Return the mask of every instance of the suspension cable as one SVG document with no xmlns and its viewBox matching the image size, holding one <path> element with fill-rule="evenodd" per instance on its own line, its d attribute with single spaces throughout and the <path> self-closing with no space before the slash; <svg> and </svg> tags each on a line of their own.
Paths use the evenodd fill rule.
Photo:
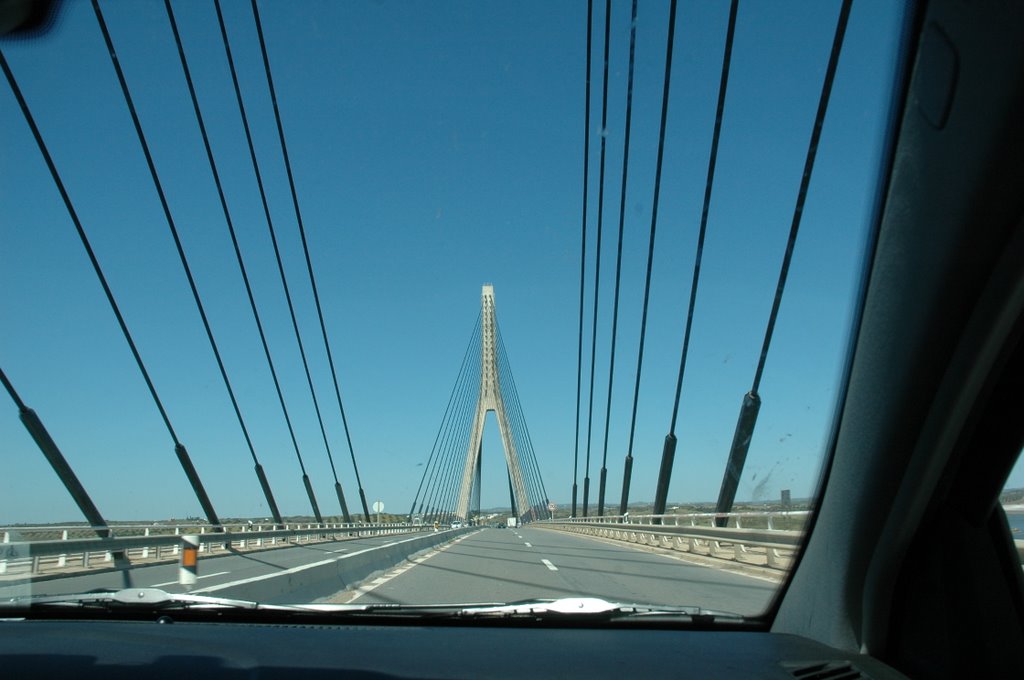
<svg viewBox="0 0 1024 680">
<path fill-rule="evenodd" d="M 583 503 L 582 513 L 584 517 L 588 516 L 589 508 L 589 488 L 590 484 L 589 469 L 591 446 L 593 411 L 594 379 L 596 360 L 596 348 L 602 235 L 603 227 L 603 209 L 607 127 L 607 113 L 609 58 L 611 0 L 606 0 L 605 12 L 603 86 L 602 97 L 602 117 L 599 174 L 599 189 L 597 230 L 595 252 L 595 270 L 594 297 L 592 323 L 591 361 L 589 387 L 588 421 Z"/>
<path fill-rule="evenodd" d="M 2 369 L 0 369 L 0 381 L 19 410 L 19 418 L 30 435 L 88 522 L 91 529 L 101 538 L 110 537 L 110 531 L 107 523 L 55 442 L 43 424 L 37 413 L 26 405 Z"/>
<path fill-rule="evenodd" d="M 592 25 L 593 21 L 593 0 L 588 0 L 587 9 L 587 29 L 586 52 L 584 150 L 582 200 L 582 226 L 580 268 L 580 289 L 578 346 L 575 436 L 571 509 L 571 516 L 575 516 L 577 511 L 579 442 L 583 337 L 585 279 L 586 263 L 587 219 L 588 202 L 590 134 Z"/>
<path fill-rule="evenodd" d="M 257 328 L 264 352 L 293 445 L 298 452 L 298 445 L 294 430 L 283 396 L 278 377 L 271 355 L 253 293 L 223 189 L 222 183 L 209 140 L 208 134 L 201 111 L 179 31 L 170 0 L 165 0 L 165 6 L 186 81 L 194 112 L 207 156 L 215 185 L 250 306 Z M 269 489 L 269 482 L 262 466 L 257 461 L 256 472 L 267 497 L 269 508 L 276 524 L 283 524 L 282 517 Z"/>
<path fill-rule="evenodd" d="M 604 505 L 607 470 L 606 466 L 608 444 L 617 334 L 618 308 L 620 292 L 621 269 L 628 170 L 635 54 L 635 42 L 637 18 L 637 0 L 633 0 L 632 5 L 626 108 L 624 132 L 623 160 L 621 182 L 616 266 L 614 290 L 613 315 L 610 350 L 609 372 L 604 431 L 602 462 L 599 485 L 598 516 L 604 515 Z"/>
<path fill-rule="evenodd" d="M 714 180 L 718 149 L 729 75 L 738 4 L 738 0 L 732 0 L 731 5 L 724 51 L 714 128 L 709 159 L 701 217 L 682 347 L 671 420 L 669 431 L 674 435 L 677 421 L 682 386 L 686 363 L 696 301 L 711 198 Z"/>
<path fill-rule="evenodd" d="M 317 285 L 315 278 L 289 156 L 276 94 L 258 8 L 256 0 L 251 0 L 252 8 L 274 115 L 297 223 L 309 278 L 336 397 L 364 512 L 369 520 L 369 511 L 357 464 L 348 423 L 340 391 L 335 365 L 327 332 Z"/>
<path fill-rule="evenodd" d="M 447 512 L 449 499 L 460 477 L 458 465 L 460 453 L 468 450 L 469 433 L 479 396 L 479 379 L 473 381 L 472 376 L 479 376 L 478 360 L 479 352 L 470 354 L 473 363 L 469 364 L 460 389 L 459 404 L 446 432 L 443 436 L 442 452 L 438 460 L 437 474 L 433 482 L 428 504 L 433 507 L 435 517 L 442 511 Z M 471 340 L 471 346 L 479 346 L 479 331 Z M 477 331 L 481 330 L 478 324 Z"/>
<path fill-rule="evenodd" d="M 460 454 L 467 451 L 471 440 L 471 429 L 476 410 L 475 408 L 477 400 L 473 398 L 472 381 L 467 380 L 466 385 L 463 410 L 457 425 L 451 430 L 449 453 L 445 460 L 445 470 L 439 478 L 436 496 L 437 513 L 449 517 L 453 511 L 461 485 L 462 476 L 459 471 L 465 467 L 459 465 L 465 460 Z"/>
<path fill-rule="evenodd" d="M 221 524 L 208 495 L 185 447 L 178 437 L 130 332 L 62 180 L 24 97 L 4 56 L 0 50 L 0 65 L 16 99 L 72 221 L 119 326 L 175 447 L 175 453 L 210 524 L 218 528 Z"/>
<path fill-rule="evenodd" d="M 737 489 L 751 441 L 761 403 L 757 390 L 761 379 L 782 297 L 801 220 L 818 147 L 852 4 L 852 0 L 844 0 L 840 12 L 815 118 L 782 265 L 760 355 L 751 390 L 744 395 L 716 507 L 716 524 L 723 526 L 728 519 L 723 514 L 731 511 Z"/>
<path fill-rule="evenodd" d="M 549 500 L 540 470 L 539 465 L 526 422 L 524 413 L 506 349 L 500 331 L 496 324 L 499 355 L 499 360 L 505 368 L 504 372 L 508 379 L 513 406 L 514 418 L 518 420 L 521 436 L 525 445 L 525 451 L 528 456 L 528 466 L 532 465 L 532 473 L 541 498 L 546 504 Z"/>
<path fill-rule="evenodd" d="M 241 92 L 223 16 L 219 0 L 214 0 L 221 35 L 244 130 L 265 217 L 268 227 L 279 275 L 285 295 L 293 330 L 298 346 L 308 386 L 335 482 L 335 487 L 345 522 L 350 523 L 351 519 L 340 483 L 338 480 L 311 376 L 305 351 L 298 325 L 293 302 L 285 274 L 275 229 L 269 208 L 264 185 Z M 316 505 L 300 451 L 296 446 L 295 451 L 307 490 L 307 495 L 311 495 L 311 502 Z M 365 518 L 369 521 L 369 515 Z"/>
<path fill-rule="evenodd" d="M 708 166 L 688 307 L 670 426 L 664 445 L 655 498 L 654 514 L 663 514 L 667 499 L 667 495 L 673 466 L 676 443 L 675 430 L 680 400 L 681 390 L 687 357 L 697 293 L 710 204 L 714 180 L 718 148 L 725 104 L 738 5 L 738 0 L 732 0 L 728 22 L 719 87 L 715 121 Z"/>
<path fill-rule="evenodd" d="M 444 426 L 448 419 L 451 407 L 455 399 L 457 389 L 463 378 L 464 373 L 469 362 L 469 357 L 480 320 L 479 315 L 464 356 L 456 380 L 454 384 L 438 430 L 416 492 L 409 515 L 409 521 L 411 522 L 424 483 L 431 468 L 432 464 Z"/>
</svg>

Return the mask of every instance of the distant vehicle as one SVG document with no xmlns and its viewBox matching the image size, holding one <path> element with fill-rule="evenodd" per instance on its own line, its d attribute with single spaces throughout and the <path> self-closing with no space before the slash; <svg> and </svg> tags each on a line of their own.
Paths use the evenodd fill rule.
<svg viewBox="0 0 1024 680">
<path fill-rule="evenodd" d="M 458 521 L 454 521 L 450 524 L 451 529 L 459 529 L 463 527 L 463 523 Z"/>
<path fill-rule="evenodd" d="M 518 522 L 517 518 L 511 517 L 507 519 L 507 527 L 512 528 L 514 528 L 518 526 Z"/>
</svg>

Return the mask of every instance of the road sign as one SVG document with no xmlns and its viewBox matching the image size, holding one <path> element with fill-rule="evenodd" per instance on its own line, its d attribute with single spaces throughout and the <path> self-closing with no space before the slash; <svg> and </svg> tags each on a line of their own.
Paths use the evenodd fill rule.
<svg viewBox="0 0 1024 680">
<path fill-rule="evenodd" d="M 383 512 L 384 508 L 384 505 L 382 501 L 378 500 L 373 503 L 372 507 L 374 512 L 379 513 Z"/>
<path fill-rule="evenodd" d="M 549 502 L 548 507 L 547 505 L 548 510 L 553 512 L 557 509 L 557 505 L 553 502 Z"/>
</svg>

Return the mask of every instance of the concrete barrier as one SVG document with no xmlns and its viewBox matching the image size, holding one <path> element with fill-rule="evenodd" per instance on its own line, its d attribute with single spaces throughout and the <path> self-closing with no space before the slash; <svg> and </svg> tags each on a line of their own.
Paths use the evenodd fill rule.
<svg viewBox="0 0 1024 680">
<path fill-rule="evenodd" d="M 354 552 L 273 573 L 193 590 L 194 594 L 209 595 L 274 604 L 306 603 L 352 588 L 372 574 L 395 566 L 417 553 L 448 542 L 466 533 L 479 530 L 474 527 L 428 533 L 411 538 L 399 538 L 385 545 L 370 547 Z"/>
<path fill-rule="evenodd" d="M 405 534 L 429 531 L 427 526 L 406 524 L 313 524 L 302 523 L 264 530 L 262 526 L 250 527 L 245 525 L 223 526 L 174 527 L 174 533 L 154 534 L 146 526 L 135 535 L 98 538 L 94 536 L 70 538 L 68 530 L 62 530 L 60 540 L 11 541 L 12 530 L 3 530 L 0 542 L 0 576 L 27 579 L 69 576 L 75 571 L 97 571 L 106 568 L 124 568 L 126 563 L 137 566 L 177 560 L 180 549 L 181 534 L 199 534 L 199 552 L 207 556 L 215 553 L 252 552 L 295 545 L 392 534 Z M 24 529 L 34 535 L 54 531 L 50 527 Z M 139 528 L 118 526 L 117 531 L 128 531 Z M 122 564 L 115 564 L 114 555 L 120 555 Z M 82 534 L 83 528 L 79 527 L 75 531 Z"/>
</svg>

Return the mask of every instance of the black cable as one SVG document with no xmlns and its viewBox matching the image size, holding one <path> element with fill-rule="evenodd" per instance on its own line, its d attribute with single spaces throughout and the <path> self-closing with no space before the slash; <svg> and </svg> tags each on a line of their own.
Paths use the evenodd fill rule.
<svg viewBox="0 0 1024 680">
<path fill-rule="evenodd" d="M 115 317 L 174 445 L 176 455 L 211 525 L 219 526 L 220 522 L 186 449 L 177 436 L 129 330 L 100 265 L 46 145 L 4 55 L 0 50 L 0 64 L 16 99 L 64 203 Z"/>
<path fill-rule="evenodd" d="M 452 414 L 442 438 L 440 453 L 436 465 L 436 472 L 428 483 L 429 495 L 428 505 L 437 506 L 438 498 L 443 495 L 450 483 L 450 479 L 453 474 L 453 462 L 458 446 L 458 439 L 464 426 L 468 411 L 475 402 L 471 385 L 476 383 L 470 378 L 478 371 L 474 371 L 471 364 L 465 374 L 459 387 L 456 410 Z M 479 344 L 478 335 L 471 340 L 471 344 Z"/>
<path fill-rule="evenodd" d="M 295 337 L 297 342 L 307 381 L 334 479 L 336 483 L 336 490 L 341 490 L 322 419 L 295 313 L 294 306 L 285 274 L 276 233 L 271 215 L 246 113 L 223 16 L 219 0 L 214 0 L 221 35 L 237 101 L 265 217 L 268 227 L 280 279 L 282 283 Z M 345 522 L 351 521 L 343 496 L 339 494 Z M 295 450 L 304 478 L 308 479 L 300 451 Z M 369 514 L 365 517 L 369 522 Z"/>
<path fill-rule="evenodd" d="M 589 391 L 588 424 L 584 489 L 583 516 L 588 516 L 589 508 L 589 468 L 591 445 L 595 363 L 596 359 L 597 318 L 599 296 L 601 246 L 603 226 L 603 205 L 607 128 L 607 110 L 609 58 L 611 0 L 606 0 L 605 15 L 603 87 L 602 100 L 602 127 L 599 170 L 599 197 L 597 231 L 595 253 L 595 275 L 592 329 L 591 360 Z"/>
<path fill-rule="evenodd" d="M 122 332 L 167 430 L 175 446 L 180 443 L 166 410 L 158 395 L 149 373 L 146 368 L 96 256 L 94 251 L 75 210 L 61 178 L 42 138 L 40 132 L 2 52 L 0 52 L 0 64 L 34 137 L 88 256 Z"/>
<path fill-rule="evenodd" d="M 174 241 L 177 254 L 182 265 L 195 303 L 222 377 L 254 463 L 258 462 L 251 439 L 243 419 L 218 348 L 185 253 L 160 180 L 132 98 L 102 13 L 98 0 L 93 0 L 93 7 L 129 112 L 144 156 L 167 223 Z"/>
<path fill-rule="evenodd" d="M 182 66 L 194 111 L 228 230 L 253 316 L 279 401 L 293 446 L 298 454 L 299 449 L 293 426 L 284 399 L 278 376 L 274 365 L 238 241 L 207 132 L 178 28 L 170 1 L 165 0 L 165 6 Z M 283 523 L 278 507 L 272 496 L 267 499 L 271 512 L 277 525 Z M 262 467 L 257 463 L 256 471 L 262 485 L 269 491 L 269 485 Z"/>
<path fill-rule="evenodd" d="M 422 476 L 414 498 L 410 512 L 409 521 L 411 522 L 422 489 L 428 473 L 431 469 L 433 460 L 438 448 L 438 444 L 445 425 L 448 420 L 452 405 L 455 399 L 457 389 L 463 378 L 464 373 L 469 361 L 470 354 L 480 321 L 478 317 L 474 330 L 460 366 L 459 372 L 453 387 L 436 436 Z"/>
<path fill-rule="evenodd" d="M 443 448 L 438 463 L 437 474 L 433 482 L 427 505 L 434 507 L 434 517 L 445 506 L 451 488 L 458 473 L 456 463 L 459 459 L 459 450 L 466 451 L 468 447 L 461 443 L 463 433 L 471 427 L 471 418 L 479 397 L 478 393 L 474 393 L 474 386 L 479 389 L 479 380 L 474 381 L 471 377 L 479 375 L 479 369 L 474 371 L 471 364 L 461 387 L 458 407 L 451 420 L 449 429 L 443 437 Z M 477 333 L 477 345 L 480 339 Z"/>
<path fill-rule="evenodd" d="M 89 526 L 101 538 L 110 537 L 110 531 L 107 523 L 55 442 L 43 424 L 37 413 L 26 405 L 2 369 L 0 369 L 0 381 L 14 402 L 19 412 L 19 418 L 26 429 L 88 522 Z"/>
<path fill-rule="evenodd" d="M 448 516 L 455 515 L 455 505 L 459 502 L 466 460 L 469 452 L 469 447 L 472 442 L 472 427 L 476 412 L 476 405 L 479 399 L 473 399 L 473 389 L 467 387 L 467 407 L 458 427 L 454 431 L 451 450 L 450 463 L 445 479 L 447 480 L 442 491 L 439 496 L 439 505 Z M 482 437 L 477 446 L 482 448 Z M 486 412 L 482 416 L 486 419 Z"/>
<path fill-rule="evenodd" d="M 545 493 L 536 460 L 525 419 L 515 386 L 507 356 L 499 342 L 500 359 L 503 363 L 504 381 L 506 385 L 504 391 L 508 394 L 508 398 L 504 399 L 515 441 L 516 452 L 532 508 L 536 510 L 538 518 L 542 517 L 543 507 L 546 503 Z"/>
<path fill-rule="evenodd" d="M 369 512 L 357 465 L 346 415 L 344 409 L 335 367 L 313 269 L 288 152 L 270 66 L 256 0 L 251 0 L 252 8 L 269 91 L 273 109 L 284 162 L 304 255 L 330 371 L 351 458 L 364 511 L 368 520 Z"/>
<path fill-rule="evenodd" d="M 841 8 L 831 52 L 823 84 L 810 142 L 808 148 L 790 231 L 775 294 L 751 391 L 756 394 L 761 379 L 773 333 L 788 273 L 801 220 L 818 147 L 847 23 L 853 0 L 844 0 Z"/>
<path fill-rule="evenodd" d="M 734 0 L 731 4 L 724 50 L 714 129 L 711 148 L 700 224 L 686 321 L 670 427 L 664 443 L 653 509 L 654 514 L 662 514 L 665 509 L 674 460 L 676 441 L 675 432 L 683 380 L 687 357 L 697 293 L 711 197 L 728 81 L 738 5 L 738 0 Z"/>
<path fill-rule="evenodd" d="M 735 495 L 749 449 L 761 403 L 760 397 L 757 393 L 782 297 L 800 223 L 826 112 L 828 105 L 851 7 L 851 0 L 844 0 L 841 8 L 812 131 L 785 253 L 757 368 L 751 390 L 744 395 L 716 506 L 717 516 L 715 522 L 718 526 L 725 526 L 728 520 L 727 513 L 731 512 Z"/>
<path fill-rule="evenodd" d="M 687 313 L 684 335 L 669 433 L 674 434 L 678 414 L 682 385 L 687 357 L 699 280 L 702 257 L 717 158 L 717 154 L 728 82 L 738 5 L 738 0 L 732 0 L 731 5 L 724 51 L 714 128 L 708 166 L 705 190 Z"/>
<path fill-rule="evenodd" d="M 459 369 L 456 380 L 453 386 L 436 436 L 427 461 L 410 510 L 409 521 L 411 520 L 428 474 L 432 467 L 434 458 L 438 450 L 438 444 L 450 415 L 452 405 L 455 400 L 456 392 L 462 380 L 469 361 L 470 354 L 480 321 L 479 316 L 472 334 Z"/>
<path fill-rule="evenodd" d="M 516 461 L 529 505 L 532 508 L 536 506 L 537 487 L 527 460 L 528 452 L 517 417 L 514 400 L 509 392 L 507 385 L 510 379 L 501 366 L 499 356 L 499 382 L 503 385 L 501 398 L 511 450 L 507 452 L 509 458 Z"/>
<path fill-rule="evenodd" d="M 589 173 L 589 159 L 591 80 L 592 27 L 593 19 L 593 0 L 588 0 L 587 15 L 586 64 L 584 148 L 582 203 L 582 225 L 580 271 L 580 291 L 578 345 L 577 380 L 575 434 L 571 515 L 576 516 L 577 492 L 581 388 L 584 308 L 587 221 Z"/>
<path fill-rule="evenodd" d="M 270 510 L 274 512 L 277 508 L 276 502 L 255 451 L 253 443 L 226 371 L 221 354 L 217 345 L 194 278 L 189 264 L 153 159 L 122 69 L 105 22 L 98 0 L 93 0 L 93 7 L 128 109 L 169 229 L 205 331 L 237 419 L 253 462 Z M 322 521 L 314 502 L 313 507 L 317 522 Z M 281 524 L 280 512 L 276 512 L 274 518 L 276 523 Z"/>
<path fill-rule="evenodd" d="M 496 331 L 500 365 L 504 366 L 504 373 L 507 378 L 512 405 L 513 421 L 518 423 L 519 438 L 522 442 L 522 448 L 525 454 L 526 468 L 532 480 L 538 499 L 537 505 L 542 513 L 546 511 L 546 505 L 549 500 L 540 470 L 539 465 L 529 432 L 515 380 L 512 373 L 507 351 L 500 333 L 500 328 L 496 327 Z"/>
<path fill-rule="evenodd" d="M 623 162 L 622 169 L 617 248 L 616 268 L 614 289 L 613 316 L 610 351 L 608 388 L 607 395 L 601 471 L 599 485 L 598 515 L 602 516 L 604 512 L 605 491 L 607 471 L 606 464 L 609 433 L 617 334 L 618 306 L 619 302 L 622 252 L 624 233 L 624 221 L 627 185 L 631 122 L 632 99 L 635 58 L 635 41 L 637 18 L 637 0 L 633 0 L 632 6 L 626 109 L 624 131 Z"/>
<path fill-rule="evenodd" d="M 516 450 L 529 485 L 537 498 L 541 499 L 546 495 L 543 486 L 529 434 L 508 356 L 499 327 L 496 322 L 497 355 L 499 371 L 501 378 L 503 403 L 506 413 L 510 415 L 510 423 L 515 439 Z"/>
<path fill-rule="evenodd" d="M 26 411 L 28 408 L 7 377 L 4 371 L 0 368 L 0 381 L 17 407 L 19 411 Z"/>
</svg>

